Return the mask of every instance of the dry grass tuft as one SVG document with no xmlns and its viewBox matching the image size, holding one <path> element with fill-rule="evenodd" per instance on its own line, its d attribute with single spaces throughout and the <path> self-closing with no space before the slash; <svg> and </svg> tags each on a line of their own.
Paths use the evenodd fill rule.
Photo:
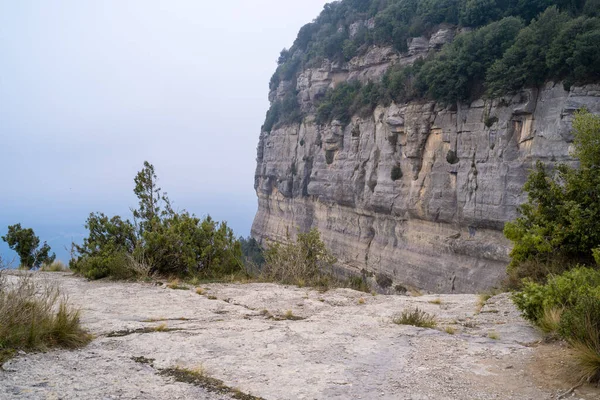
<svg viewBox="0 0 600 400">
<path fill-rule="evenodd" d="M 590 382 L 600 382 L 600 343 L 594 343 L 573 342 L 574 356 L 577 365 L 576 370 L 577 368 L 576 374 L 587 381 Z"/>
<path fill-rule="evenodd" d="M 500 338 L 499 334 L 498 333 L 494 331 L 490 331 L 489 333 L 488 331 L 488 338 L 489 338 L 493 340 L 499 340 Z"/>
<path fill-rule="evenodd" d="M 440 305 L 442 304 L 442 300 L 439 298 L 429 301 L 430 304 Z"/>
<path fill-rule="evenodd" d="M 583 321 L 583 336 L 575 338 L 570 341 L 573 347 L 576 364 L 575 374 L 582 379 L 600 384 L 600 321 L 595 321 L 589 313 Z"/>
<path fill-rule="evenodd" d="M 203 289 L 199 287 L 198 288 L 197 287 L 195 291 L 196 293 L 196 294 L 200 295 L 204 295 L 205 292 L 204 289 Z"/>
<path fill-rule="evenodd" d="M 169 331 L 169 329 L 166 322 L 164 322 L 160 324 L 153 328 L 152 329 L 156 332 L 164 332 Z"/>
<path fill-rule="evenodd" d="M 292 310 L 290 309 L 291 310 L 287 310 L 283 316 L 283 319 L 288 320 L 296 321 L 301 320 L 305 319 L 304 318 L 299 316 L 294 315 Z"/>
<path fill-rule="evenodd" d="M 392 317 L 392 322 L 396 324 L 403 325 L 410 325 L 418 327 L 427 328 L 435 328 L 437 324 L 434 316 L 423 311 L 418 308 L 413 309 L 405 310 L 400 314 Z"/>
<path fill-rule="evenodd" d="M 488 300 L 492 297 L 490 294 L 486 293 L 483 293 L 478 295 L 478 301 L 476 307 L 476 313 L 479 313 L 485 305 Z"/>
<path fill-rule="evenodd" d="M 485 305 L 489 299 L 503 292 L 503 290 L 501 289 L 493 288 L 479 294 L 478 297 L 478 302 L 476 306 L 476 313 L 482 312 L 481 311 L 481 310 Z"/>
<path fill-rule="evenodd" d="M 453 335 L 456 333 L 456 329 L 450 326 L 446 326 L 448 327 L 445 327 L 444 331 L 448 334 Z"/>
<path fill-rule="evenodd" d="M 179 279 L 175 279 L 171 281 L 167 284 L 167 286 L 168 288 L 176 290 L 189 290 L 189 287 L 181 283 L 180 283 Z"/>
<path fill-rule="evenodd" d="M 56 260 L 50 264 L 44 264 L 40 269 L 41 271 L 48 272 L 64 272 L 69 270 L 67 266 L 62 262 L 60 260 Z"/>
<path fill-rule="evenodd" d="M 537 324 L 540 328 L 545 334 L 553 334 L 557 332 L 560 324 L 560 320 L 563 312 L 563 308 L 545 308 L 543 316 L 539 320 Z"/>
<path fill-rule="evenodd" d="M 69 305 L 66 297 L 62 296 L 58 286 L 47 283 L 36 283 L 29 274 L 18 277 L 16 282 L 10 283 L 0 273 L 0 363 L 19 350 L 32 351 L 42 351 L 52 347 L 76 348 L 86 345 L 92 338 L 80 325 L 80 312 Z"/>
<path fill-rule="evenodd" d="M 358 299 L 358 304 L 365 304 L 366 300 L 365 302 L 365 299 L 362 297 Z"/>
</svg>

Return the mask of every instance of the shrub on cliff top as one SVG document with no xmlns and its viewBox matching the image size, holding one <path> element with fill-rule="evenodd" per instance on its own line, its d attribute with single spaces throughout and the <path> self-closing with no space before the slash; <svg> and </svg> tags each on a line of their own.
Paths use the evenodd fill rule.
<svg viewBox="0 0 600 400">
<path fill-rule="evenodd" d="M 298 233 L 296 242 L 289 241 L 285 244 L 274 243 L 265 251 L 265 264 L 262 273 L 265 279 L 287 284 L 294 284 L 302 286 L 327 286 L 332 279 L 333 271 L 333 266 L 338 260 L 330 253 L 321 239 L 318 230 L 313 229 L 306 233 Z"/>
<path fill-rule="evenodd" d="M 443 23 L 474 29 L 460 32 L 453 42 L 445 45 L 440 53 L 428 56 L 423 65 L 392 67 L 394 77 L 382 83 L 375 82 L 366 99 L 359 99 L 363 91 L 355 90 L 342 96 L 328 95 L 318 113 L 319 123 L 325 123 L 336 118 L 346 124 L 354 113 L 365 113 L 379 104 L 400 103 L 415 98 L 429 97 L 445 103 L 463 102 L 482 95 L 499 96 L 527 87 L 538 86 L 550 79 L 563 81 L 566 87 L 600 80 L 600 54 L 596 49 L 600 36 L 600 20 L 598 16 L 598 0 L 577 1 L 547 0 L 521 2 L 494 0 L 343 0 L 326 4 L 321 14 L 312 22 L 302 27 L 291 48 L 282 51 L 278 60 L 278 67 L 270 82 L 270 90 L 275 92 L 283 81 L 292 89 L 297 88 L 297 78 L 303 69 L 321 67 L 325 61 L 341 64 L 356 56 L 362 56 L 375 45 L 394 48 L 398 52 L 407 53 L 409 39 L 423 36 L 428 37 Z M 294 90 L 290 90 L 286 97 L 273 102 L 265 120 L 263 131 L 269 131 L 278 124 L 298 123 L 303 117 Z"/>
<path fill-rule="evenodd" d="M 157 185 L 157 178 L 152 165 L 145 161 L 144 168 L 136 175 L 134 192 L 139 200 L 139 207 L 133 211 L 135 224 L 118 216 L 110 218 L 101 213 L 90 214 L 85 226 L 90 232 L 81 245 L 75 245 L 77 256 L 70 264 L 72 270 L 82 274 L 90 279 L 97 279 L 109 276 L 115 279 L 126 279 L 146 276 L 152 274 L 205 277 L 214 278 L 242 271 L 241 245 L 225 222 L 218 223 L 209 216 L 201 219 L 185 211 L 175 212 L 172 208 L 168 198 Z"/>
</svg>

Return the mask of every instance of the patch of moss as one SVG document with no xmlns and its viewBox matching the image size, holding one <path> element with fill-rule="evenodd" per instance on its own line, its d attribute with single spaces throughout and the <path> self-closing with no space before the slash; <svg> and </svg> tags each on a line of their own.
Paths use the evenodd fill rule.
<svg viewBox="0 0 600 400">
<path fill-rule="evenodd" d="M 177 367 L 160 370 L 160 375 L 174 378 L 177 382 L 181 382 L 201 387 L 210 392 L 221 394 L 228 395 L 235 399 L 242 400 L 264 400 L 263 398 L 244 393 L 237 389 L 225 385 L 224 382 L 218 379 L 207 376 L 202 370 L 196 371 Z"/>
</svg>

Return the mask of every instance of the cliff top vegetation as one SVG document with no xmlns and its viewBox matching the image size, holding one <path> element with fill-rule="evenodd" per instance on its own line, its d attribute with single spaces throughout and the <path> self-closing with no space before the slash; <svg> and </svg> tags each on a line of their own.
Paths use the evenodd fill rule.
<svg viewBox="0 0 600 400">
<path fill-rule="evenodd" d="M 353 105 L 364 111 L 378 104 L 407 101 L 416 98 L 434 99 L 443 103 L 464 102 L 481 95 L 496 97 L 527 87 L 538 86 L 549 80 L 563 81 L 566 87 L 600 80 L 600 53 L 596 50 L 600 39 L 600 0 L 538 0 L 534 1 L 466 0 L 343 0 L 327 4 L 321 14 L 312 22 L 302 27 L 292 46 L 282 51 L 278 60 L 278 67 L 270 82 L 270 89 L 275 91 L 284 80 L 291 83 L 284 99 L 274 101 L 262 129 L 269 132 L 276 124 L 299 122 L 302 118 L 295 89 L 298 73 L 307 68 L 318 68 L 327 60 L 340 65 L 357 56 L 364 55 L 371 46 L 390 46 L 400 53 L 407 52 L 410 38 L 430 35 L 441 26 L 455 27 L 459 33 L 453 42 L 446 44 L 440 51 L 408 67 L 392 67 L 380 81 L 374 82 L 375 88 L 357 83 L 352 91 L 342 85 L 318 101 L 318 123 L 324 123 L 334 118 L 348 120 L 347 112 Z"/>
</svg>

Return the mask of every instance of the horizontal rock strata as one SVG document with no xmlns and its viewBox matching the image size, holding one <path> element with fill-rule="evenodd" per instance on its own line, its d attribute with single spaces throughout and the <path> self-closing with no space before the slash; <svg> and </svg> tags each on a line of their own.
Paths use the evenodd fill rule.
<svg viewBox="0 0 600 400">
<path fill-rule="evenodd" d="M 394 63 L 409 63 L 435 49 L 453 37 L 454 31 L 443 29 L 429 39 L 418 38 L 409 43 L 409 54 L 399 55 L 389 48 L 375 48 L 341 66 L 325 62 L 321 68 L 304 70 L 297 79 L 298 99 L 306 116 L 301 123 L 279 126 L 260 135 L 255 183 L 259 204 L 251 235 L 262 242 L 281 241 L 314 227 L 320 230 L 324 240 L 349 272 L 385 273 L 397 284 L 413 286 L 437 292 L 472 292 L 495 286 L 504 277 L 510 246 L 502 233 L 504 224 L 518 216 L 517 207 L 527 199 L 521 189 L 536 159 L 551 164 L 573 161 L 569 155 L 572 138 L 570 132 L 573 113 L 581 107 L 600 113 L 600 85 L 573 87 L 567 92 L 561 83 L 550 83 L 539 89 L 527 89 L 513 96 L 450 106 L 424 101 L 379 106 L 367 119 L 354 116 L 346 127 L 337 121 L 319 126 L 314 120 L 316 102 L 327 90 L 344 81 L 378 79 Z M 270 95 L 271 101 L 284 97 L 292 82 L 283 82 Z"/>
</svg>

